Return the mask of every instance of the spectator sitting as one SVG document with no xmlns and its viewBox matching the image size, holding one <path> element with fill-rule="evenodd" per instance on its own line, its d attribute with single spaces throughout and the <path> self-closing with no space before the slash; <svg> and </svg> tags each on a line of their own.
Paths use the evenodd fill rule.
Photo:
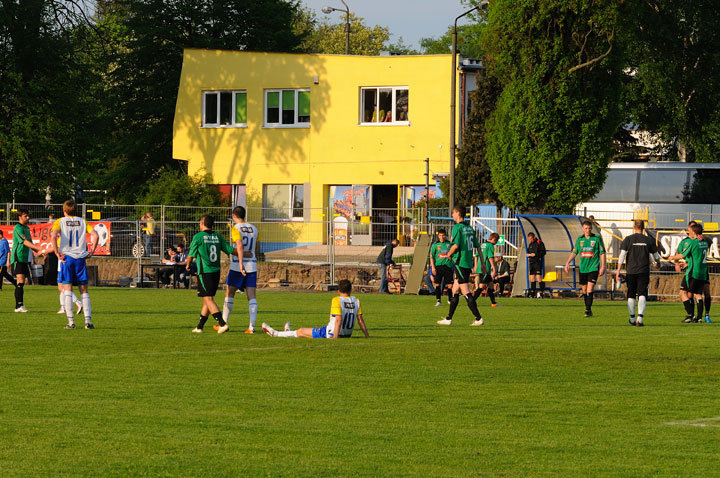
<svg viewBox="0 0 720 478">
<path fill-rule="evenodd" d="M 510 264 L 503 258 L 502 253 L 498 252 L 495 255 L 495 264 L 497 273 L 496 284 L 498 288 L 498 295 L 504 295 L 505 293 L 506 286 L 510 281 Z"/>
<path fill-rule="evenodd" d="M 176 252 L 175 261 L 176 263 L 175 272 L 179 281 L 182 282 L 185 288 L 189 288 L 190 276 L 195 273 L 194 262 L 191 266 L 190 272 L 185 269 L 185 265 L 187 261 L 187 254 L 183 245 L 179 244 L 180 245 L 175 246 Z"/>
<path fill-rule="evenodd" d="M 168 265 L 173 265 L 173 266 L 177 264 L 176 257 L 176 249 L 172 246 L 167 249 L 167 251 L 162 259 L 162 263 Z M 170 278 L 175 272 L 175 266 L 171 269 L 165 269 L 161 270 L 160 274 L 162 284 L 166 287 L 168 287 L 170 283 Z"/>
<path fill-rule="evenodd" d="M 432 268 L 428 269 L 428 274 L 425 276 L 424 281 L 426 285 L 426 287 L 428 291 L 431 295 L 435 294 L 434 277 L 433 273 L 432 272 Z"/>
</svg>

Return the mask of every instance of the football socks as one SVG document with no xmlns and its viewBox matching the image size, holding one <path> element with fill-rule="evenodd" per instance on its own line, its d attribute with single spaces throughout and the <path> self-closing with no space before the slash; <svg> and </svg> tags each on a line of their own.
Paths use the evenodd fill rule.
<svg viewBox="0 0 720 478">
<path fill-rule="evenodd" d="M 223 320 L 227 323 L 228 323 L 229 317 L 233 309 L 234 305 L 234 298 L 230 297 L 226 297 L 224 301 L 222 314 Z"/>
<path fill-rule="evenodd" d="M 628 298 L 627 301 L 627 305 L 629 313 L 631 318 L 635 316 L 635 299 L 633 298 Z"/>
<path fill-rule="evenodd" d="M 88 324 L 91 322 L 91 304 L 90 297 L 89 293 L 86 292 L 81 294 L 85 323 Z M 73 293 L 69 292 L 71 298 L 72 300 Z"/>
<path fill-rule="evenodd" d="M 643 317 L 645 312 L 647 299 L 645 295 L 641 295 L 638 299 L 638 313 L 639 317 Z"/>
<path fill-rule="evenodd" d="M 250 322 L 250 326 L 253 330 L 255 327 L 256 320 L 258 309 L 258 304 L 256 299 L 250 299 L 248 304 L 249 318 Z"/>
<path fill-rule="evenodd" d="M 14 294 L 15 296 L 16 304 L 15 308 L 19 308 L 23 306 L 24 294 L 24 283 L 18 283 L 15 288 Z"/>
</svg>

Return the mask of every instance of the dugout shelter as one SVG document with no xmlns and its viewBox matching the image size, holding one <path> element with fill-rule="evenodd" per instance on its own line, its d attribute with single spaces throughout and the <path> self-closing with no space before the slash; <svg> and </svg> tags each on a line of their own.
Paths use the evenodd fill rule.
<svg viewBox="0 0 720 478">
<path fill-rule="evenodd" d="M 522 247 L 519 248 L 517 266 L 514 278 L 512 296 L 522 296 L 530 286 L 528 271 L 528 260 L 526 256 L 528 243 L 527 234 L 533 232 L 544 243 L 547 252 L 544 259 L 544 280 L 547 289 L 572 291 L 580 289 L 578 270 L 574 267 L 580 261 L 577 257 L 572 261 L 569 273 L 565 273 L 564 266 L 577 238 L 583 234 L 582 224 L 587 218 L 582 216 L 570 215 L 517 215 L 522 237 Z M 595 290 L 605 290 L 604 280 L 598 280 Z M 600 235 L 600 229 L 593 223 L 593 233 Z"/>
</svg>

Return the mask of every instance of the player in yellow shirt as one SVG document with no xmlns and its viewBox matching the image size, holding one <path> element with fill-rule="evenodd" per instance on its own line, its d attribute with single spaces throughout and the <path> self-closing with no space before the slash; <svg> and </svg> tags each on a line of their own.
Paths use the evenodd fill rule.
<svg viewBox="0 0 720 478">
<path fill-rule="evenodd" d="M 274 337 L 326 338 L 333 339 L 350 337 L 353 331 L 354 326 L 356 319 L 366 338 L 370 337 L 363 319 L 362 310 L 359 300 L 350 294 L 352 289 L 352 284 L 347 280 L 342 280 L 338 282 L 338 291 L 339 295 L 333 298 L 331 306 L 331 313 L 328 325 L 322 327 L 310 328 L 301 328 L 294 331 L 289 330 L 289 323 L 285 323 L 285 331 L 277 331 L 264 322 L 261 329 L 266 333 Z"/>
<path fill-rule="evenodd" d="M 86 265 L 86 258 L 92 256 L 98 243 L 98 233 L 81 218 L 75 216 L 76 204 L 73 200 L 67 200 L 63 205 L 64 217 L 56 220 L 51 229 L 51 248 L 58 256 L 60 263 L 59 281 L 62 285 L 65 294 L 64 299 L 64 307 L 68 322 L 66 329 L 75 329 L 72 295 L 72 289 L 73 283 L 77 283 L 81 295 L 86 329 L 94 329 L 91 319 L 91 304 L 87 286 L 88 280 Z M 91 234 L 92 249 L 88 250 L 86 238 L 87 233 Z"/>
</svg>

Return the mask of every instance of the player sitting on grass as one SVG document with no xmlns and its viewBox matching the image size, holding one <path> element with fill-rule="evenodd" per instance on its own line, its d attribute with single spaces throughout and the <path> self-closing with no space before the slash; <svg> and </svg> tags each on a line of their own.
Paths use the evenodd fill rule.
<svg viewBox="0 0 720 478">
<path fill-rule="evenodd" d="M 200 232 L 194 235 L 191 243 L 186 266 L 186 270 L 190 270 L 193 259 L 197 257 L 198 267 L 198 296 L 202 298 L 202 306 L 199 323 L 192 333 L 201 333 L 210 313 L 220 325 L 217 332 L 222 335 L 230 328 L 223 319 L 222 314 L 214 300 L 220 281 L 220 253 L 224 252 L 230 255 L 237 255 L 237 251 L 221 236 L 212 230 L 214 225 L 214 220 L 212 216 L 204 215 L 199 222 Z"/>
<path fill-rule="evenodd" d="M 300 328 L 295 331 L 289 330 L 289 323 L 286 323 L 284 331 L 277 331 L 265 323 L 262 324 L 262 330 L 273 337 L 327 338 L 332 339 L 350 337 L 353 331 L 356 318 L 366 338 L 370 338 L 362 316 L 362 311 L 360 303 L 358 299 L 350 295 L 352 288 L 352 284 L 347 280 L 342 280 L 338 282 L 338 289 L 339 295 L 332 299 L 330 319 L 328 325 L 322 327 L 312 328 Z"/>
</svg>

